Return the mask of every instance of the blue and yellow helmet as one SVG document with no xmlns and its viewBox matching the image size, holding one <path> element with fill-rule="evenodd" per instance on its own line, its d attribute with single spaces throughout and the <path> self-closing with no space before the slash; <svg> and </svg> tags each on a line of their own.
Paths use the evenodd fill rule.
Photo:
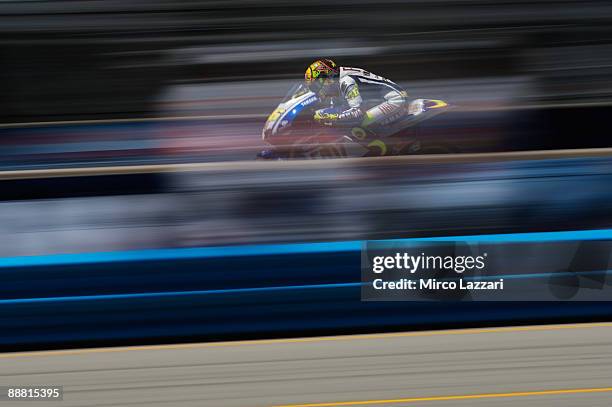
<svg viewBox="0 0 612 407">
<path fill-rule="evenodd" d="M 305 75 L 305 81 L 310 90 L 318 94 L 325 88 L 334 83 L 335 79 L 339 76 L 339 67 L 332 59 L 321 59 L 312 63 L 307 69 Z"/>
</svg>

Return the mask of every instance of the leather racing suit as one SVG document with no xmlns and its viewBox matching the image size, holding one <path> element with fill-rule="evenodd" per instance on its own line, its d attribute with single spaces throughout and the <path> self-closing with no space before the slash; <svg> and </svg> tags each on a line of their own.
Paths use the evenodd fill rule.
<svg viewBox="0 0 612 407">
<path fill-rule="evenodd" d="M 339 79 L 333 86 L 339 87 L 335 93 L 338 97 L 331 100 L 332 107 L 319 110 L 315 113 L 315 120 L 325 125 L 352 128 L 351 133 L 358 139 L 387 136 L 398 130 L 392 125 L 408 114 L 407 93 L 398 85 L 387 79 L 359 68 L 345 67 L 340 67 Z"/>
</svg>

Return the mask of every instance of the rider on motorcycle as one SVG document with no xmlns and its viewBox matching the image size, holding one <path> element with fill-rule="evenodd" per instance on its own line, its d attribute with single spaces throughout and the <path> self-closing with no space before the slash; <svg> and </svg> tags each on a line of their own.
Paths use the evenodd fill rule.
<svg viewBox="0 0 612 407">
<path fill-rule="evenodd" d="M 328 102 L 330 107 L 317 110 L 314 116 L 314 120 L 323 125 L 349 128 L 355 141 L 365 142 L 370 147 L 379 147 L 379 155 L 385 155 L 387 147 L 379 137 L 385 137 L 394 133 L 398 130 L 394 125 L 411 111 L 413 107 L 408 105 L 406 92 L 392 81 L 359 68 L 341 67 L 330 59 L 321 59 L 312 63 L 307 69 L 305 75 L 306 83 L 310 90 L 317 94 L 321 100 Z M 371 139 L 379 139 L 374 141 L 367 143 Z"/>
</svg>

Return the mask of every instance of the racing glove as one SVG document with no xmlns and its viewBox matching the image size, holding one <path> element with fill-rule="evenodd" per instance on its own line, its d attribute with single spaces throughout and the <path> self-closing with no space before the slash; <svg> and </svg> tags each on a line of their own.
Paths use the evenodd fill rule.
<svg viewBox="0 0 612 407">
<path fill-rule="evenodd" d="M 328 126 L 339 125 L 351 126 L 360 123 L 363 117 L 363 113 L 361 109 L 356 107 L 340 112 L 333 108 L 320 109 L 315 112 L 314 119 L 317 123 Z"/>
<path fill-rule="evenodd" d="M 314 120 L 319 124 L 329 126 L 333 126 L 334 122 L 338 120 L 339 115 L 336 109 L 332 108 L 326 108 L 324 109 L 320 109 L 315 112 L 314 116 Z"/>
</svg>

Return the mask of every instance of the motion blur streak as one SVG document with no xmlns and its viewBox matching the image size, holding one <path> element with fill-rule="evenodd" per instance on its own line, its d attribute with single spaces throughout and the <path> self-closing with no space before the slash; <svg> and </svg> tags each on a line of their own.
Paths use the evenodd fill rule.
<svg viewBox="0 0 612 407">
<path fill-rule="evenodd" d="M 107 252 L 164 248 L 361 240 L 592 229 L 612 228 L 612 193 L 609 186 L 612 181 L 612 159 L 607 152 L 589 150 L 581 157 L 542 154 L 543 159 L 516 159 L 515 152 L 496 161 L 494 154 L 480 161 L 479 156 L 442 158 L 391 157 L 383 159 L 331 160 L 322 162 L 253 162 L 237 165 L 211 164 L 182 167 L 190 171 L 172 171 L 173 167 L 162 167 L 162 172 L 130 173 L 129 168 L 105 175 L 105 168 L 84 171 L 85 177 L 55 169 L 48 175 L 71 175 L 30 180 L 27 172 L 9 174 L 0 191 L 0 233 L 8 237 L 0 250 L 2 257 L 41 255 L 60 253 Z M 144 167 L 143 171 L 156 171 L 159 167 Z M 538 157 L 540 153 L 528 153 L 528 157 Z"/>
<path fill-rule="evenodd" d="M 355 165 L 402 165 L 419 164 L 423 165 L 444 163 L 489 162 L 513 160 L 553 159 L 568 158 L 597 157 L 612 156 L 612 148 L 579 149 L 527 151 L 521 152 L 470 153 L 458 154 L 437 154 L 391 157 L 368 157 L 337 160 L 311 161 L 287 161 L 271 162 L 237 161 L 229 163 L 187 163 L 111 166 L 43 169 L 11 170 L 0 171 L 0 180 L 32 179 L 41 178 L 67 177 L 127 174 L 160 173 L 191 171 L 247 171 L 265 169 L 279 171 L 297 169 L 304 170 L 326 168 L 330 169 L 339 168 Z"/>
<path fill-rule="evenodd" d="M 483 394 L 444 396 L 423 397 L 398 399 L 338 402 L 322 403 L 299 404 L 278 406 L 273 407 L 322 407 L 349 406 L 400 403 L 400 404 L 430 401 L 446 401 L 463 400 L 486 399 L 521 397 L 573 394 L 594 393 L 599 393 L 612 392 L 612 388 L 593 388 L 589 389 L 576 389 L 554 390 L 523 392 L 503 393 Z"/>
<path fill-rule="evenodd" d="M 360 302 L 359 245 L 364 240 L 504 234 L 558 232 L 601 238 L 612 230 L 612 29 L 612 2 L 601 0 L 523 0 L 511 3 L 486 0 L 311 0 L 305 3 L 285 0 L 66 0 L 0 1 L 0 180 L 0 324 L 0 351 L 212 341 L 239 339 L 241 344 L 205 344 L 57 352 L 52 359 L 25 354 L 1 355 L 0 382 L 15 385 L 50 384 L 65 385 L 65 401 L 48 405 L 241 407 L 307 404 L 348 400 L 387 400 L 523 393 L 525 397 L 496 398 L 500 405 L 610 406 L 610 394 L 583 389 L 609 389 L 612 372 L 610 325 L 469 330 L 461 333 L 412 333 L 274 341 L 269 338 L 528 323 L 610 321 L 612 302 L 490 303 Z M 377 149 L 412 157 L 294 162 L 295 154 L 269 154 L 271 138 L 261 139 L 265 121 L 294 84 L 303 82 L 304 69 L 318 58 L 333 58 L 343 67 L 360 67 L 394 81 L 408 93 L 404 114 L 411 124 L 397 143 Z M 433 119 L 420 121 L 424 112 L 413 99 L 443 100 L 446 104 Z M 439 399 L 440 405 L 490 406 L 490 398 Z M 306 137 L 297 144 L 313 144 L 311 111 L 304 108 Z M 514 264 L 542 273 L 527 255 Z M 580 253 L 580 242 L 567 242 L 567 257 Z M 416 158 L 417 154 L 443 150 L 453 155 Z M 300 127 L 277 116 L 284 129 Z M 249 338 L 269 339 L 247 344 Z"/>
<path fill-rule="evenodd" d="M 340 242 L 308 243 L 268 245 L 246 245 L 236 246 L 146 250 L 134 251 L 68 254 L 55 254 L 43 256 L 29 256 L 7 257 L 0 258 L 0 268 L 43 266 L 59 266 L 116 263 L 142 261 L 160 261 L 199 260 L 207 258 L 299 254 L 318 254 L 340 252 L 351 252 L 358 254 L 362 248 L 363 241 L 344 241 Z M 441 242 L 531 242 L 536 243 L 549 242 L 602 240 L 612 239 L 612 229 L 592 229 L 591 230 L 498 234 L 452 236 L 406 239 L 396 239 L 390 240 L 397 242 L 422 241 Z"/>
<path fill-rule="evenodd" d="M 341 66 L 359 66 L 389 78 L 406 88 L 411 98 L 427 97 L 448 100 L 455 109 L 422 129 L 428 136 L 454 139 L 464 152 L 608 146 L 610 104 L 612 100 L 612 36 L 609 29 L 612 19 L 612 7 L 607 1 L 521 1 L 512 4 L 479 0 L 394 1 L 344 0 L 333 4 L 320 0 L 309 1 L 307 5 L 283 0 L 177 1 L 75 1 L 4 1 L 0 3 L 0 54 L 3 62 L 0 71 L 0 122 L 17 126 L 0 130 L 0 162 L 4 168 L 155 162 L 225 161 L 251 159 L 263 145 L 260 136 L 263 121 L 294 82 L 301 80 L 305 67 L 318 57 L 334 57 Z"/>
<path fill-rule="evenodd" d="M 27 352 L 0 353 L 0 359 L 28 357 L 40 357 L 74 355 L 97 353 L 105 353 L 138 351 L 196 349 L 214 347 L 225 347 L 271 345 L 280 344 L 337 341 L 346 341 L 380 339 L 385 339 L 407 337 L 438 336 L 443 335 L 466 335 L 515 332 L 565 330 L 612 327 L 612 323 L 584 323 L 580 324 L 547 325 L 518 326 L 490 328 L 446 330 L 403 332 L 338 336 L 330 336 L 257 340 L 197 343 L 162 345 L 135 346 L 123 347 L 90 348 L 70 350 Z"/>
<path fill-rule="evenodd" d="M 392 404 L 401 406 L 403 402 L 435 400 L 441 406 L 490 406 L 492 401 L 503 406 L 543 406 L 574 407 L 578 405 L 606 405 L 611 389 L 609 385 L 612 327 L 591 325 L 553 326 L 463 330 L 453 331 L 349 336 L 333 338 L 311 338 L 214 344 L 197 344 L 44 352 L 8 355 L 2 359 L 0 378 L 15 385 L 43 382 L 64 384 L 64 401 L 60 403 L 49 402 L 49 406 L 106 405 L 145 405 L 239 407 L 266 406 L 324 406 Z M 360 402 L 342 402 L 342 400 L 364 400 Z"/>
</svg>

